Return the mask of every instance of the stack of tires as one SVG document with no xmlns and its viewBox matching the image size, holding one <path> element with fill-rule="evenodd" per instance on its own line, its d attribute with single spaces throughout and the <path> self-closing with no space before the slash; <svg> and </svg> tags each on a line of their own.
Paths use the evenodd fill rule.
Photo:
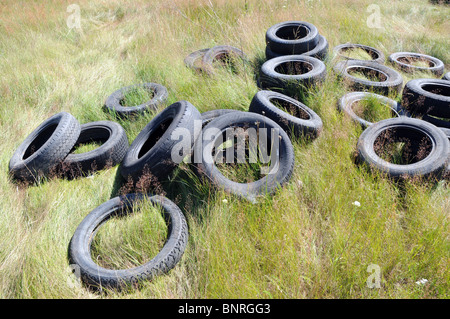
<svg viewBox="0 0 450 319">
<path fill-rule="evenodd" d="M 299 21 L 285 21 L 277 24 L 269 28 L 266 33 L 266 56 L 267 60 L 261 67 L 258 82 L 258 86 L 264 90 L 268 89 L 296 97 L 299 90 L 304 91 L 324 81 L 326 76 L 326 67 L 322 60 L 327 57 L 328 43 L 324 36 L 319 35 L 317 28 L 311 23 Z"/>
<path fill-rule="evenodd" d="M 267 60 L 287 55 L 302 55 L 314 57 L 323 60 L 327 57 L 328 49 L 328 44 L 327 40 L 324 36 L 319 34 L 318 29 L 311 23 L 300 21 L 286 21 L 274 25 L 267 30 L 266 35 L 266 48 L 265 52 Z"/>
</svg>

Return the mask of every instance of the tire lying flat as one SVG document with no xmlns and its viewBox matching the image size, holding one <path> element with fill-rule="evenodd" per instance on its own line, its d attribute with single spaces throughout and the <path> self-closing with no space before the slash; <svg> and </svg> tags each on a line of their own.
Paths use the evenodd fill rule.
<svg viewBox="0 0 450 319">
<path fill-rule="evenodd" d="M 450 152 L 450 145 L 447 137 L 442 130 L 431 124 L 421 120 L 412 118 L 400 117 L 380 121 L 370 126 L 361 134 L 357 145 L 358 157 L 360 161 L 375 169 L 393 179 L 401 179 L 406 177 L 441 178 L 445 171 Z M 386 161 L 376 154 L 374 146 L 377 140 L 381 135 L 391 129 L 398 134 L 393 137 L 397 139 L 400 135 L 408 138 L 424 136 L 430 140 L 431 144 L 431 149 L 426 157 L 414 163 L 404 165 L 394 164 Z"/>
<path fill-rule="evenodd" d="M 188 55 L 184 60 L 185 65 L 189 68 L 193 70 L 198 73 L 208 73 L 208 69 L 204 67 L 202 59 L 206 52 L 207 52 L 211 49 L 208 48 L 195 51 Z"/>
<path fill-rule="evenodd" d="M 329 48 L 328 42 L 325 37 L 319 34 L 319 39 L 318 43 L 315 48 L 309 51 L 303 53 L 299 55 L 303 55 L 310 56 L 317 58 L 321 60 L 323 60 L 327 57 L 328 53 L 328 46 Z M 282 56 L 287 54 L 285 54 L 277 53 L 272 51 L 267 45 L 265 50 L 266 60 Z"/>
<path fill-rule="evenodd" d="M 206 176 L 211 183 L 218 188 L 246 199 L 255 202 L 258 196 L 274 193 L 278 188 L 283 186 L 290 178 L 293 171 L 294 163 L 294 152 L 292 144 L 284 130 L 276 123 L 272 120 L 266 117 L 256 113 L 236 111 L 218 117 L 205 126 L 201 138 L 201 144 L 198 140 L 195 145 L 194 154 L 198 168 L 198 172 Z M 220 135 L 225 133 L 226 129 L 235 127 L 246 128 L 266 128 L 269 132 L 267 136 L 271 136 L 272 129 L 278 132 L 279 144 L 278 157 L 276 165 L 276 170 L 271 169 L 265 176 L 258 180 L 250 183 L 240 183 L 229 180 L 218 169 L 213 155 L 212 155 L 214 147 Z"/>
<path fill-rule="evenodd" d="M 182 135 L 189 132 L 191 139 L 186 147 L 192 148 L 193 144 L 200 133 L 194 130 L 196 122 L 201 123 L 201 116 L 198 110 L 190 103 L 186 101 L 179 101 L 169 106 L 153 118 L 142 130 L 131 144 L 121 164 L 121 174 L 127 181 L 130 177 L 135 182 L 144 177 L 153 177 L 159 180 L 167 179 L 168 176 L 179 163 L 175 162 L 172 153 L 174 148 L 179 142 L 178 132 Z M 171 135 L 176 134 L 176 139 Z"/>
<path fill-rule="evenodd" d="M 9 171 L 13 178 L 19 181 L 26 182 L 36 182 L 40 178 L 57 172 L 57 168 L 64 160 L 75 144 L 80 134 L 80 124 L 72 115 L 66 112 L 61 112 L 52 116 L 37 127 L 19 146 L 12 156 L 9 163 Z"/>
<path fill-rule="evenodd" d="M 141 283 L 144 280 L 151 280 L 155 277 L 166 273 L 174 267 L 180 260 L 184 252 L 188 238 L 188 227 L 184 216 L 180 209 L 170 200 L 161 196 L 150 196 L 142 194 L 129 194 L 113 198 L 102 204 L 89 213 L 78 226 L 69 244 L 69 263 L 79 265 L 81 279 L 87 286 L 95 288 L 119 289 L 124 287 Z M 140 201 L 148 200 L 153 204 L 161 207 L 163 211 L 163 216 L 168 226 L 168 238 L 160 252 L 151 260 L 142 265 L 133 268 L 116 270 L 103 268 L 94 262 L 91 255 L 91 243 L 99 227 L 109 219 L 115 216 L 123 216 L 133 212 L 133 206 Z"/>
<path fill-rule="evenodd" d="M 397 67 L 406 72 L 414 72 L 418 71 L 425 72 L 430 72 L 438 76 L 442 76 L 444 72 L 444 63 L 440 60 L 434 57 L 424 54 L 409 52 L 397 52 L 390 55 L 388 59 L 393 65 Z M 408 62 L 408 60 L 413 61 L 419 60 L 428 62 L 431 65 L 428 67 L 424 67 L 416 66 Z"/>
<path fill-rule="evenodd" d="M 145 83 L 141 84 L 133 85 L 124 87 L 112 93 L 107 99 L 104 107 L 107 111 L 120 117 L 124 118 L 140 114 L 142 114 L 147 111 L 156 110 L 158 107 L 166 102 L 168 96 L 168 92 L 166 88 L 160 84 L 154 83 Z M 153 97 L 148 101 L 139 105 L 133 106 L 123 106 L 122 103 L 124 99 L 126 93 L 132 90 L 138 88 L 142 88 L 153 94 Z"/>
<path fill-rule="evenodd" d="M 403 90 L 402 101 L 402 106 L 414 115 L 422 115 L 427 114 L 443 118 L 450 118 L 450 82 L 442 79 L 414 79 L 407 82 Z"/>
<path fill-rule="evenodd" d="M 363 100 L 367 98 L 374 98 L 378 100 L 382 103 L 387 104 L 396 115 L 400 115 L 403 114 L 402 110 L 399 104 L 395 101 L 391 99 L 384 96 L 368 92 L 349 92 L 340 98 L 338 102 L 338 107 L 340 111 L 348 115 L 354 121 L 362 126 L 362 128 L 366 128 L 374 123 L 357 116 L 352 107 L 354 103 Z"/>
<path fill-rule="evenodd" d="M 112 167 L 120 163 L 126 154 L 128 147 L 128 141 L 126 133 L 122 126 L 118 123 L 110 121 L 99 121 L 87 123 L 82 125 L 79 137 L 74 147 L 74 149 L 78 146 L 85 143 L 98 142 L 104 143 L 97 148 L 91 151 L 77 154 L 71 153 L 66 157 L 62 165 L 62 174 L 70 178 L 73 178 L 94 172 L 108 167 Z"/>
<path fill-rule="evenodd" d="M 333 49 L 334 54 L 338 57 L 343 59 L 357 61 L 362 62 L 366 62 L 370 61 L 382 64 L 385 62 L 385 57 L 383 53 L 379 50 L 375 48 L 368 46 L 360 44 L 359 44 L 345 43 L 347 44 L 342 44 L 335 47 Z M 353 49 L 359 49 L 363 50 L 370 55 L 372 59 L 370 60 L 361 60 L 352 58 L 343 54 L 344 52 L 348 50 L 352 50 Z"/>
<path fill-rule="evenodd" d="M 236 47 L 225 45 L 221 45 L 219 46 L 215 46 L 205 52 L 202 58 L 202 66 L 206 69 L 207 73 L 211 74 L 214 72 L 214 68 L 213 64 L 214 62 L 223 58 L 227 59 L 235 63 L 234 59 L 238 58 L 245 62 L 247 58 L 244 52 Z"/>
<path fill-rule="evenodd" d="M 402 90 L 403 79 L 400 73 L 390 68 L 378 63 L 371 61 L 350 60 L 346 61 L 339 61 L 334 67 L 335 72 L 341 77 L 349 82 L 349 83 L 355 90 L 362 91 L 369 90 L 380 94 L 387 95 L 391 93 L 398 93 Z M 375 81 L 363 79 L 352 75 L 348 72 L 351 70 L 362 70 L 369 73 L 378 74 L 384 77 L 379 81 Z"/>
<path fill-rule="evenodd" d="M 256 93 L 250 104 L 249 111 L 263 115 L 275 121 L 290 136 L 307 136 L 311 138 L 316 138 L 320 133 L 322 131 L 323 125 L 321 118 L 312 110 L 302 103 L 288 96 L 277 92 L 263 90 Z M 289 113 L 274 104 L 275 101 L 289 107 Z"/>
<path fill-rule="evenodd" d="M 296 88 L 299 86 L 309 87 L 315 85 L 324 81 L 326 76 L 326 66 L 322 61 L 316 58 L 302 55 L 287 55 L 271 59 L 265 62 L 262 66 L 260 72 L 260 80 L 259 84 L 262 89 L 270 89 L 283 91 L 292 87 Z M 297 67 L 298 64 L 301 67 Z"/>
<path fill-rule="evenodd" d="M 286 21 L 274 25 L 269 28 L 266 33 L 266 46 L 273 52 L 288 55 L 292 55 L 301 54 L 311 50 L 316 47 L 319 41 L 319 34 L 317 28 L 311 23 L 300 21 Z"/>
</svg>

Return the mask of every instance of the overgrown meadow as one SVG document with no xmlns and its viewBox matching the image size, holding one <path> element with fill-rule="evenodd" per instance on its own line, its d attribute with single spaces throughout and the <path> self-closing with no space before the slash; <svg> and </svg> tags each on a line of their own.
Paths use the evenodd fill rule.
<svg viewBox="0 0 450 319">
<path fill-rule="evenodd" d="M 354 164 L 355 147 L 362 128 L 337 111 L 337 100 L 349 90 L 333 73 L 332 47 L 345 42 L 365 44 L 379 49 L 386 55 L 400 51 L 420 52 L 439 58 L 450 68 L 450 6 L 424 0 L 394 1 L 319 0 L 309 1 L 242 0 L 104 1 L 93 2 L 80 0 L 76 2 L 30 1 L 0 1 L 0 298 L 448 298 L 450 278 L 449 235 L 450 189 L 447 181 L 431 182 L 415 180 L 396 183 Z M 81 123 L 102 120 L 115 120 L 125 128 L 130 143 L 157 112 L 127 120 L 118 119 L 101 109 L 107 97 L 121 87 L 144 82 L 160 83 L 169 89 L 169 101 L 157 111 L 179 100 L 189 100 L 200 112 L 223 108 L 247 111 L 252 98 L 257 91 L 256 80 L 260 65 L 265 61 L 265 31 L 274 24 L 288 19 L 312 22 L 329 41 L 330 57 L 326 62 L 328 73 L 325 83 L 304 95 L 301 100 L 322 118 L 324 128 L 317 140 L 293 139 L 296 163 L 291 181 L 273 196 L 267 196 L 254 204 L 215 189 L 197 177 L 188 164 L 183 164 L 156 190 L 176 203 L 185 214 L 189 227 L 189 242 L 181 261 L 170 273 L 143 284 L 142 288 L 104 294 L 93 293 L 78 283 L 69 266 L 67 251 L 70 239 L 78 225 L 89 212 L 107 200 L 128 191 L 117 166 L 74 180 L 56 178 L 43 179 L 34 185 L 18 185 L 8 175 L 8 163 L 16 147 L 45 119 L 61 111 L 71 112 Z M 126 218 L 109 220 L 99 231 L 93 242 L 92 256 L 101 266 L 115 268 L 134 267 L 153 258 L 164 244 L 167 229 L 158 209 L 145 205 Z M 235 72 L 219 67 L 213 76 L 200 75 L 185 67 L 183 59 L 191 52 L 216 45 L 233 45 L 246 53 L 251 61 Z M 71 24 L 75 12 L 68 6 L 79 5 L 79 29 Z M 373 269 L 379 269 L 380 287 L 372 287 Z M 402 73 L 404 80 L 432 75 Z M 372 118 L 380 120 L 382 109 Z M 381 25 L 373 26 L 376 16 Z"/>
</svg>

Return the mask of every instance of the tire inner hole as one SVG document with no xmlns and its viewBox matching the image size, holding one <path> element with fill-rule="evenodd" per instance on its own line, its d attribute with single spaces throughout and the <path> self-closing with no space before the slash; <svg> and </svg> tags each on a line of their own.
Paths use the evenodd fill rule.
<svg viewBox="0 0 450 319">
<path fill-rule="evenodd" d="M 377 53 L 369 49 L 367 49 L 356 47 L 350 47 L 346 48 L 342 48 L 340 54 L 350 59 L 367 60 L 373 60 L 378 58 L 379 57 Z"/>
<path fill-rule="evenodd" d="M 407 165 L 416 163 L 426 158 L 431 152 L 433 144 L 429 136 L 420 131 L 404 127 L 399 127 L 395 128 L 390 128 L 384 131 L 375 139 L 374 146 L 374 150 L 377 155 L 384 160 L 393 164 L 402 165 Z"/>
<path fill-rule="evenodd" d="M 270 100 L 276 107 L 295 117 L 306 120 L 309 120 L 310 118 L 309 114 L 299 106 L 292 103 L 283 99 L 274 98 Z"/>
<path fill-rule="evenodd" d="M 441 95 L 445 96 L 450 97 L 450 85 L 429 84 L 428 84 L 422 86 L 422 89 L 431 93 L 438 94 L 436 95 Z"/>
<path fill-rule="evenodd" d="M 168 224 L 166 213 L 159 207 L 154 205 L 149 201 L 142 200 L 135 203 L 131 209 L 127 212 L 117 212 L 97 229 L 91 243 L 91 258 L 100 266 L 107 269 L 128 269 L 142 265 L 152 259 L 160 252 L 164 245 L 170 230 Z"/>
<path fill-rule="evenodd" d="M 57 123 L 48 126 L 33 140 L 27 148 L 25 152 L 24 151 L 23 159 L 27 159 L 28 158 L 32 155 L 46 143 L 52 135 L 56 129 L 58 125 Z"/>
<path fill-rule="evenodd" d="M 357 66 L 347 67 L 347 73 L 350 75 L 360 79 L 367 80 L 375 82 L 384 82 L 388 79 L 387 75 L 382 72 L 381 71 L 366 67 Z"/>
<path fill-rule="evenodd" d="M 282 39 L 287 40 L 297 40 L 306 37 L 310 32 L 308 28 L 304 26 L 300 25 L 293 25 L 291 26 L 286 26 L 282 27 L 276 32 L 276 36 Z"/>
<path fill-rule="evenodd" d="M 153 99 L 155 95 L 155 91 L 152 89 L 144 87 L 134 87 L 124 93 L 123 97 L 119 102 L 120 105 L 124 107 L 131 107 L 139 105 L 144 103 Z"/>
<path fill-rule="evenodd" d="M 414 56 L 403 56 L 405 57 L 400 57 L 396 60 L 399 61 L 401 63 L 407 64 L 418 67 L 434 67 L 435 65 L 436 64 L 432 61 L 425 58 Z"/>
<path fill-rule="evenodd" d="M 164 134 L 172 122 L 174 118 L 170 117 L 163 121 L 152 131 L 143 145 L 139 151 L 138 155 L 138 159 L 145 155 L 148 151 L 149 152 L 152 148 Z"/>
<path fill-rule="evenodd" d="M 264 172 L 271 164 L 270 158 L 272 150 L 271 143 L 272 138 L 269 131 L 267 134 L 267 139 L 266 144 L 261 144 L 257 142 L 260 138 L 259 130 L 253 127 L 253 131 L 247 129 L 249 127 L 233 127 L 224 131 L 221 138 L 216 139 L 212 153 L 216 166 L 220 173 L 230 180 L 239 183 L 250 183 L 259 180 L 265 176 Z M 229 134 L 227 139 L 227 130 L 230 130 Z"/>
<path fill-rule="evenodd" d="M 72 149 L 70 153 L 76 154 L 85 153 L 93 150 L 99 147 L 105 143 L 110 137 L 110 132 L 108 129 L 96 128 L 86 129 L 82 130 L 78 139 L 76 143 Z"/>
<path fill-rule="evenodd" d="M 394 113 L 390 107 L 390 105 L 379 100 L 375 98 L 368 97 L 360 100 L 358 100 L 352 103 L 351 107 L 354 113 L 359 117 L 367 121 L 372 122 L 377 122 L 381 120 L 391 118 Z"/>
<path fill-rule="evenodd" d="M 290 61 L 288 62 L 284 62 L 278 65 L 274 68 L 275 72 L 282 74 L 291 75 L 298 75 L 305 74 L 313 70 L 313 65 L 307 62 L 297 61 Z"/>
</svg>

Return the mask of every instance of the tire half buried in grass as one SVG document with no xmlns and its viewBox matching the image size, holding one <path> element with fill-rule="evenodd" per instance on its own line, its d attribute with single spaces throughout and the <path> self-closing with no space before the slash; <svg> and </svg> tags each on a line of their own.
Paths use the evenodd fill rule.
<svg viewBox="0 0 450 319">
<path fill-rule="evenodd" d="M 188 227 L 184 216 L 178 206 L 168 199 L 161 196 L 152 196 L 141 194 L 128 194 L 113 198 L 102 204 L 89 213 L 78 226 L 69 244 L 69 263 L 79 266 L 81 279 L 87 286 L 94 288 L 118 289 L 133 285 L 137 285 L 145 280 L 151 280 L 155 277 L 166 273 L 178 263 L 184 252 L 188 239 Z M 109 219 L 116 216 L 125 216 L 133 212 L 133 205 L 143 200 L 148 200 L 153 204 L 161 207 L 165 221 L 168 226 L 168 235 L 164 246 L 154 258 L 142 265 L 127 269 L 109 269 L 101 267 L 93 261 L 91 254 L 91 244 L 100 226 Z"/>
<path fill-rule="evenodd" d="M 199 172 L 205 176 L 215 186 L 228 192 L 256 203 L 258 196 L 273 193 L 290 179 L 294 165 L 294 152 L 292 144 L 285 131 L 271 119 L 256 113 L 236 111 L 218 117 L 205 126 L 202 132 L 201 140 L 195 144 L 194 157 Z M 217 165 L 225 159 L 218 160 L 216 155 L 225 153 L 226 161 L 224 165 L 240 163 L 239 152 L 239 143 L 234 143 L 240 139 L 244 140 L 248 136 L 248 149 L 242 148 L 242 157 L 247 154 L 248 158 L 241 158 L 244 165 L 253 162 L 251 158 L 253 153 L 255 163 L 261 153 L 268 155 L 263 161 L 267 166 L 259 168 L 261 173 L 264 169 L 263 177 L 251 182 L 236 182 L 223 175 Z M 232 140 L 231 147 L 227 146 L 225 152 L 219 148 L 228 142 Z M 230 139 L 225 135 L 230 132 Z M 236 153 L 238 158 L 236 162 Z"/>
<path fill-rule="evenodd" d="M 450 145 L 447 137 L 442 130 L 431 124 L 421 120 L 412 118 L 400 117 L 380 121 L 368 127 L 361 135 L 357 144 L 358 157 L 359 161 L 366 164 L 370 167 L 393 179 L 401 179 L 407 177 L 414 177 L 433 178 L 437 179 L 441 178 L 445 171 L 450 152 Z"/>
<path fill-rule="evenodd" d="M 166 102 L 168 95 L 167 89 L 163 85 L 155 83 L 144 83 L 125 87 L 124 87 L 112 93 L 106 100 L 104 107 L 107 111 L 120 117 L 127 117 L 143 113 L 150 110 L 155 110 L 162 104 Z M 142 90 L 151 95 L 151 98 L 147 101 L 141 104 L 128 106 L 129 105 L 123 105 L 127 94 L 129 94 L 134 91 L 138 91 Z"/>
</svg>

